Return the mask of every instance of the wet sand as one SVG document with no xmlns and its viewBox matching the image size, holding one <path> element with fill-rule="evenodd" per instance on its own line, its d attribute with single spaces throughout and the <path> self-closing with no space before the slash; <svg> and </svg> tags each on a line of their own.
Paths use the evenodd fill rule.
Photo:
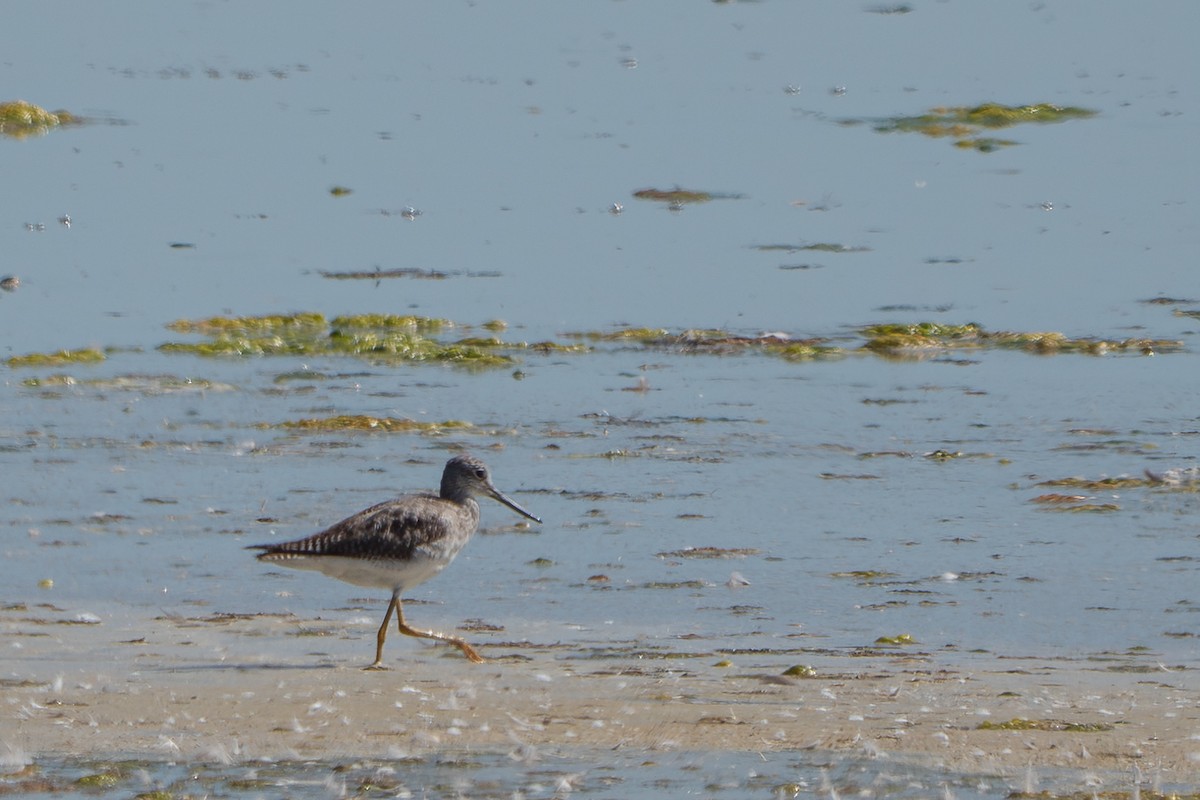
<svg viewBox="0 0 1200 800">
<path fill-rule="evenodd" d="M 824 751 L 835 757 L 900 758 L 959 774 L 1012 774 L 1023 769 L 1063 769 L 1086 774 L 1155 774 L 1168 783 L 1188 785 L 1200 770 L 1200 691 L 1194 670 L 1158 664 L 1150 654 L 1064 660 L 921 652 L 918 648 L 847 653 L 802 649 L 719 654 L 641 644 L 607 642 L 591 646 L 488 642 L 484 634 L 472 634 L 489 663 L 472 665 L 455 649 L 396 636 L 387 643 L 388 671 L 363 671 L 373 649 L 372 631 L 268 615 L 163 618 L 140 624 L 67 624 L 35 609 L 9 608 L 1 619 L 7 644 L 0 661 L 4 701 L 0 744 L 25 757 L 130 757 L 221 762 L 421 756 L 430 753 L 540 751 L 750 752 Z M 1042 729 L 986 729 L 1016 719 L 1039 721 Z M 799 663 L 814 668 L 808 678 L 781 674 Z"/>
</svg>

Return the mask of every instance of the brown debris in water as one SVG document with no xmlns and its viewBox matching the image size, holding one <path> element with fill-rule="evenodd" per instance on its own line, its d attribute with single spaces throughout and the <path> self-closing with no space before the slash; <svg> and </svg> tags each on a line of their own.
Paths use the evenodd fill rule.
<svg viewBox="0 0 1200 800">
<path fill-rule="evenodd" d="M 757 555 L 761 552 L 756 548 L 725 548 L 709 546 L 701 547 L 687 547 L 679 550 L 660 552 L 655 555 L 660 558 L 694 558 L 703 559 L 736 558 Z"/>
</svg>

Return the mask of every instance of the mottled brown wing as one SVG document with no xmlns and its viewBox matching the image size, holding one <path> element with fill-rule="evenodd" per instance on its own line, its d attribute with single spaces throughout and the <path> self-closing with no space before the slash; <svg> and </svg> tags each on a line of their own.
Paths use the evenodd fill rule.
<svg viewBox="0 0 1200 800">
<path fill-rule="evenodd" d="M 324 531 L 302 539 L 273 545 L 259 545 L 254 547 L 265 551 L 261 556 L 284 555 L 367 557 L 378 559 L 409 560 L 416 548 L 446 536 L 448 532 L 445 520 L 435 514 L 429 514 L 424 501 L 437 502 L 434 497 L 408 497 L 379 503 L 335 524 Z"/>
</svg>

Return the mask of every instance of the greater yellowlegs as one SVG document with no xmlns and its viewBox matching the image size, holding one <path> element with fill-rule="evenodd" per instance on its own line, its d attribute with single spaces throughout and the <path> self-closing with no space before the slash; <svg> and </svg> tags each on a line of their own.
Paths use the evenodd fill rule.
<svg viewBox="0 0 1200 800">
<path fill-rule="evenodd" d="M 248 549 L 264 550 L 257 559 L 294 568 L 314 570 L 357 586 L 391 589 L 391 600 L 377 635 L 376 659 L 367 669 L 383 669 L 382 653 L 390 618 L 394 610 L 400 634 L 449 642 L 459 647 L 470 661 L 481 663 L 485 660 L 464 639 L 443 633 L 413 629 L 405 621 L 401 605 L 401 594 L 436 575 L 453 560 L 477 528 L 481 513 L 474 496 L 489 496 L 534 521 L 542 521 L 495 488 L 485 464 L 474 456 L 460 455 L 448 460 L 443 473 L 439 494 L 414 494 L 379 503 L 309 537 L 278 544 L 251 545 Z"/>
</svg>

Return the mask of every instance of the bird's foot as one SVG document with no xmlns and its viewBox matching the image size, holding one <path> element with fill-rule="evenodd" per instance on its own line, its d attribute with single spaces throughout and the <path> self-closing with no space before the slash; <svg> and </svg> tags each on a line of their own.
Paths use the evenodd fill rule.
<svg viewBox="0 0 1200 800">
<path fill-rule="evenodd" d="M 465 642 L 456 642 L 462 651 L 471 662 L 479 664 L 482 663 L 486 663 L 486 660 L 470 645 Z"/>
<path fill-rule="evenodd" d="M 361 669 L 364 671 L 387 671 L 390 669 L 378 660 L 370 665 L 366 666 Z"/>
</svg>

